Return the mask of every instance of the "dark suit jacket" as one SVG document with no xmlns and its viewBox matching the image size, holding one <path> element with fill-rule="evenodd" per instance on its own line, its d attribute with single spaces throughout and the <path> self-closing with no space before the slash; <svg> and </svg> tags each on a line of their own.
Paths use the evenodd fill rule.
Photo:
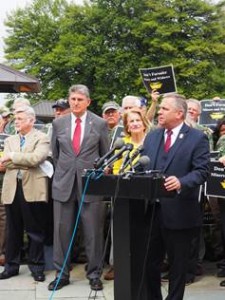
<svg viewBox="0 0 225 300">
<path fill-rule="evenodd" d="M 84 136 L 79 153 L 77 156 L 74 151 L 71 139 L 71 114 L 58 118 L 53 121 L 52 146 L 52 152 L 55 169 L 52 185 L 52 195 L 53 199 L 63 202 L 67 202 L 70 197 L 76 179 L 77 186 L 80 190 L 82 189 L 81 176 L 85 168 L 86 169 L 93 169 L 93 165 L 96 158 L 103 156 L 109 149 L 109 144 L 107 123 L 103 119 L 88 111 L 87 113 Z M 95 197 L 86 197 L 87 201 L 91 201 Z"/>
<path fill-rule="evenodd" d="M 168 153 L 168 157 L 166 163 L 162 172 L 167 176 L 174 175 L 181 181 L 181 189 L 180 193 L 175 192 L 172 197 L 164 197 L 160 198 L 162 219 L 162 223 L 166 228 L 173 229 L 181 229 L 195 227 L 201 225 L 201 214 L 199 202 L 198 203 L 199 189 L 200 185 L 204 183 L 207 177 L 209 170 L 209 144 L 207 136 L 199 130 L 191 128 L 184 123 L 174 144 Z M 157 157 L 161 145 L 162 148 L 164 135 L 164 129 L 160 128 L 149 133 L 146 138 L 144 144 L 144 150 L 143 155 L 148 155 L 150 159 L 150 163 L 147 169 L 154 170 L 156 166 Z"/>
</svg>

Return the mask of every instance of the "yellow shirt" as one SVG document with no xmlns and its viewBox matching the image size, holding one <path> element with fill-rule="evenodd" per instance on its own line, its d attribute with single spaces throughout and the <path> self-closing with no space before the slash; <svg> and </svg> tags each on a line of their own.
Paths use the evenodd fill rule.
<svg viewBox="0 0 225 300">
<path fill-rule="evenodd" d="M 140 145 L 141 144 L 137 144 L 131 141 L 131 137 L 129 136 L 125 136 L 123 139 L 124 143 L 127 144 L 129 143 L 133 145 L 133 149 L 132 150 L 129 154 L 129 157 L 131 157 L 136 150 Z M 126 151 L 124 151 L 123 156 L 118 160 L 114 163 L 113 168 L 113 174 L 118 174 L 124 158 L 124 156 L 126 153 Z M 140 156 L 139 154 L 133 161 L 132 164 L 134 164 L 139 160 Z M 126 171 L 130 169 L 129 165 L 125 170 Z M 115 153 L 119 151 L 118 149 Z"/>
</svg>

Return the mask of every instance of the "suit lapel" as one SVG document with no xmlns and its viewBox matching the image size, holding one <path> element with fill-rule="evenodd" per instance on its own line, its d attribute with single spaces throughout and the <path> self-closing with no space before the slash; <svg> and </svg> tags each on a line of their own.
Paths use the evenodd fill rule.
<svg viewBox="0 0 225 300">
<path fill-rule="evenodd" d="M 26 152 L 26 149 L 29 148 L 29 144 L 33 144 L 34 136 L 33 132 L 34 130 L 33 128 L 25 137 L 25 142 L 23 147 L 21 147 L 23 148 L 19 150 L 22 152 Z"/>
<path fill-rule="evenodd" d="M 65 115 L 64 120 L 65 136 L 68 142 L 67 144 L 70 145 L 71 150 L 74 154 L 73 144 L 71 138 L 72 136 L 71 131 L 72 123 L 72 119 L 71 114 L 70 114 L 66 116 Z"/>
<path fill-rule="evenodd" d="M 155 142 L 154 143 L 154 147 L 153 149 L 151 161 L 154 162 L 154 166 L 153 164 L 152 169 L 155 169 L 156 167 L 157 158 L 160 148 L 162 140 L 164 136 L 164 129 L 161 129 L 159 132 L 159 133 Z"/>
<path fill-rule="evenodd" d="M 163 171 L 165 172 L 171 162 L 176 154 L 176 153 L 180 147 L 183 143 L 185 139 L 187 134 L 189 131 L 189 127 L 185 124 L 184 124 L 181 129 L 177 137 L 175 142 L 168 153 L 168 158 L 167 160 Z"/>
<path fill-rule="evenodd" d="M 20 152 L 20 137 L 18 133 L 13 140 L 12 138 L 12 142 L 11 146 L 12 144 L 12 150 L 13 148 L 15 152 Z"/>
<path fill-rule="evenodd" d="M 84 134 L 80 149 L 80 151 L 81 153 L 84 148 L 86 144 L 87 146 L 88 140 L 90 136 L 91 129 L 93 125 L 93 121 L 91 115 L 89 111 L 87 111 L 87 114 L 85 123 Z"/>
</svg>

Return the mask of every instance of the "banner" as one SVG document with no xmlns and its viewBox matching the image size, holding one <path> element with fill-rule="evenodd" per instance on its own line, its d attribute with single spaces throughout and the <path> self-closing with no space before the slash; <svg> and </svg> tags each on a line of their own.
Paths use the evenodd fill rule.
<svg viewBox="0 0 225 300">
<path fill-rule="evenodd" d="M 143 83 L 149 93 L 151 94 L 152 90 L 156 90 L 161 94 L 169 93 L 177 91 L 176 86 L 175 76 L 174 74 L 173 65 L 166 65 L 168 66 L 163 66 L 151 68 L 144 68 L 139 69 L 139 71 L 142 77 Z"/>
<path fill-rule="evenodd" d="M 225 198 L 225 166 L 223 166 L 223 164 L 217 161 L 210 161 L 210 174 L 207 180 L 206 185 L 206 195 L 208 196 L 212 196 L 221 198 Z"/>
<path fill-rule="evenodd" d="M 215 126 L 219 120 L 221 120 L 225 115 L 225 99 L 221 99 L 217 100 L 201 100 L 201 105 L 202 111 L 199 120 L 199 124 L 206 126 Z"/>
</svg>

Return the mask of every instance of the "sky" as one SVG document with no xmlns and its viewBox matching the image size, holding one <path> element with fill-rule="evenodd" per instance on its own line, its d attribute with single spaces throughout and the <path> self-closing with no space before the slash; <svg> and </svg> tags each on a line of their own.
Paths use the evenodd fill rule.
<svg viewBox="0 0 225 300">
<path fill-rule="evenodd" d="M 3 58 L 4 50 L 3 51 L 4 46 L 3 37 L 7 36 L 6 35 L 6 29 L 4 25 L 4 20 L 6 19 L 7 13 L 10 13 L 11 11 L 20 7 L 24 7 L 26 4 L 26 2 L 31 2 L 31 0 L 7 0 L 5 1 L 0 1 L 0 63 L 2 63 L 4 62 Z"/>
<path fill-rule="evenodd" d="M 34 1 L 32 0 L 0 0 L 0 63 L 3 63 L 3 65 L 5 60 L 4 57 L 4 43 L 3 38 L 7 36 L 6 28 L 4 25 L 4 20 L 6 20 L 7 16 L 7 14 L 9 14 L 14 10 L 18 9 L 19 8 L 24 8 L 28 3 L 28 5 L 32 3 Z M 0 107 L 4 101 L 5 94 L 0 94 Z M 76 3 L 78 4 L 82 4 L 83 0 L 70 0 L 68 1 Z"/>
<path fill-rule="evenodd" d="M 4 25 L 4 20 L 6 20 L 7 16 L 7 14 L 9 14 L 14 10 L 18 9 L 19 8 L 24 8 L 28 3 L 28 5 L 32 3 L 34 1 L 32 0 L 0 0 L 0 63 L 4 63 L 4 57 L 3 59 L 4 53 L 4 43 L 3 39 L 7 34 L 6 29 Z M 69 2 L 73 2 L 79 4 L 80 4 L 84 1 L 82 0 L 69 0 Z"/>
</svg>

